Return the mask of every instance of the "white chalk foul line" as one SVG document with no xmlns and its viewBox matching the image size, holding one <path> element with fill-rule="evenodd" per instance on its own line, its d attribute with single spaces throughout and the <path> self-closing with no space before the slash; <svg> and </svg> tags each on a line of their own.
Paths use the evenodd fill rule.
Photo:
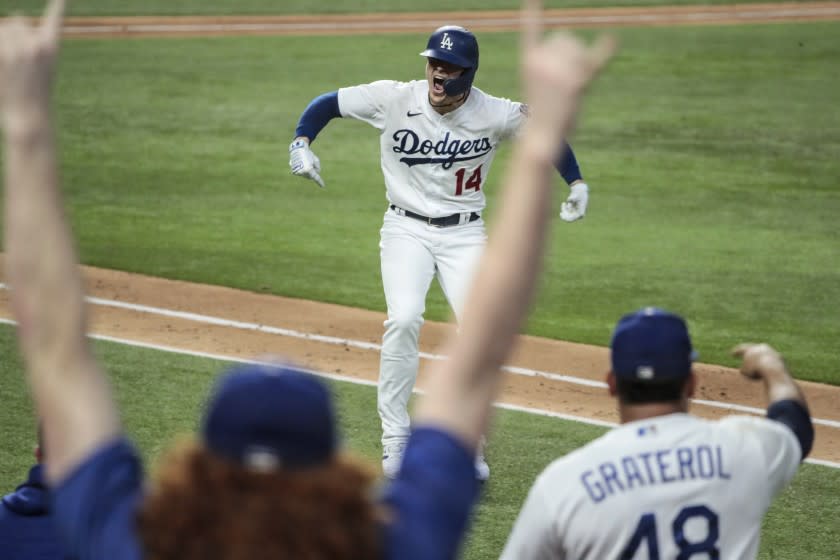
<svg viewBox="0 0 840 560">
<path fill-rule="evenodd" d="M 330 336 L 321 335 L 290 329 L 248 322 L 238 321 L 189 312 L 185 312 L 168 309 L 94 297 L 87 297 L 88 301 L 96 305 L 126 309 L 133 311 L 181 319 L 207 324 L 277 335 L 366 350 L 381 351 L 381 344 Z M 553 380 L 595 387 L 607 387 L 605 383 L 576 377 L 518 367 L 504 366 L 504 370 L 514 374 L 541 377 Z M 444 355 L 420 352 L 420 358 L 432 360 L 441 360 L 446 359 Z M 6 287 L 1 283 L 0 287 Z"/>
<path fill-rule="evenodd" d="M 190 350 L 168 346 L 125 339 L 105 335 L 91 334 L 90 338 L 103 341 L 141 348 L 220 361 L 247 364 L 257 364 L 264 363 L 256 360 Z M 510 410 L 602 427 L 611 428 L 617 426 L 616 423 L 584 417 L 506 403 L 496 402 L 494 406 L 501 409 Z M 376 386 L 376 382 L 359 378 L 323 372 L 295 366 L 295 368 L 326 379 L 366 386 Z M 808 458 L 804 462 L 831 468 L 840 469 L 840 463 L 825 460 Z M 2 324 L 16 325 L 15 321 L 4 318 L 0 318 Z M 422 393 L 415 388 L 414 393 Z"/>
<path fill-rule="evenodd" d="M 88 296 L 87 301 L 96 305 L 126 309 L 133 311 L 181 319 L 201 323 L 225 327 L 303 339 L 330 344 L 341 345 L 368 350 L 380 350 L 381 346 L 377 344 L 329 336 L 320 335 L 294 330 L 247 322 L 231 320 L 206 315 L 149 306 Z"/>
<path fill-rule="evenodd" d="M 321 335 L 255 323 L 232 320 L 206 315 L 95 297 L 85 298 L 92 304 L 181 319 L 206 324 L 283 336 L 366 350 L 381 351 L 381 344 L 330 336 Z M 513 366 L 503 366 L 503 370 L 511 374 L 533 377 L 540 377 L 554 381 L 598 388 L 607 388 L 606 383 L 574 376 Z M 764 409 L 731 403 L 701 399 L 692 399 L 693 403 L 705 406 L 727 410 L 762 415 L 766 413 Z M 812 423 L 840 429 L 840 421 L 818 418 L 812 418 Z M 420 352 L 420 358 L 432 360 L 445 360 L 445 355 Z M 6 284 L 0 282 L 0 289 L 8 289 Z"/>
<path fill-rule="evenodd" d="M 315 341 L 323 343 L 375 351 L 381 351 L 381 344 L 303 332 L 295 330 L 254 323 L 232 320 L 211 316 L 94 297 L 88 297 L 88 301 L 94 304 L 192 321 L 207 324 Z M 534 377 L 541 377 L 554 381 L 591 387 L 606 388 L 606 383 L 574 376 L 513 366 L 503 366 L 503 370 L 513 374 Z M 734 411 L 763 415 L 766 411 L 760 408 L 703 399 L 692 399 L 693 403 L 711 407 Z M 840 421 L 817 418 L 812 418 L 813 423 L 840 429 Z M 421 359 L 440 360 L 446 359 L 444 355 L 420 352 Z M 1 283 L 0 287 L 6 287 Z"/>
<path fill-rule="evenodd" d="M 252 358 L 248 359 L 227 355 L 197 351 L 164 345 L 133 340 L 99 334 L 88 334 L 89 338 L 102 341 L 109 342 L 140 348 L 189 356 L 227 362 L 246 364 L 257 364 L 266 363 Z M 326 373 L 308 369 L 295 364 L 293 368 L 321 377 L 333 380 L 369 386 L 376 386 L 377 382 L 333 373 Z M 0 317 L 0 324 L 17 325 L 15 320 Z"/>
</svg>

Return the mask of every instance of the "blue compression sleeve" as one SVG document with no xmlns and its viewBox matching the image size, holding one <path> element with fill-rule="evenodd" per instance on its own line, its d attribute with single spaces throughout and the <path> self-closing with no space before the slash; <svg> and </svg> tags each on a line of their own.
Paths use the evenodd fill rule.
<svg viewBox="0 0 840 560">
<path fill-rule="evenodd" d="M 572 183 L 579 180 L 583 180 L 575 155 L 571 147 L 568 143 L 565 143 L 560 159 L 555 166 L 568 184 Z"/>
<path fill-rule="evenodd" d="M 774 403 L 767 408 L 767 417 L 784 424 L 790 428 L 794 433 L 801 447 L 803 461 L 810 452 L 812 448 L 814 437 L 814 428 L 807 408 L 798 402 L 793 400 L 786 399 Z"/>
<path fill-rule="evenodd" d="M 304 136 L 309 138 L 310 144 L 313 142 L 318 134 L 328 123 L 331 119 L 341 117 L 338 102 L 338 92 L 334 91 L 317 96 L 306 108 L 301 116 L 296 129 L 296 137 Z"/>
</svg>

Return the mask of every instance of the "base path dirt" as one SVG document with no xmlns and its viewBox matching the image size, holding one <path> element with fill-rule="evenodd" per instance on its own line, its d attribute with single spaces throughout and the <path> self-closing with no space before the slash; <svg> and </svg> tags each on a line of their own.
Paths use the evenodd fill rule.
<svg viewBox="0 0 840 560">
<path fill-rule="evenodd" d="M 490 31 L 509 31 L 518 28 L 518 11 L 473 11 L 467 12 L 344 14 L 265 16 L 92 17 L 88 18 L 67 18 L 63 32 L 70 37 L 172 37 L 226 35 L 284 35 L 410 33 L 426 33 L 442 25 L 456 22 L 473 30 Z M 547 28 L 599 28 L 629 26 L 721 25 L 802 21 L 840 20 L 840 2 L 798 2 L 794 3 L 742 4 L 711 6 L 588 8 L 546 10 L 542 21 Z"/>
<path fill-rule="evenodd" d="M 379 350 L 385 313 L 242 291 L 223 287 L 194 284 L 115 271 L 86 267 L 93 333 L 133 341 L 243 359 L 269 354 L 280 355 L 313 370 L 375 382 L 378 376 Z M 517 373 L 507 374 L 501 401 L 508 404 L 609 422 L 617 422 L 615 403 L 608 395 L 602 381 L 609 366 L 608 349 L 524 335 L 509 363 Z M 691 411 L 706 418 L 717 418 L 732 411 L 728 405 L 745 406 L 760 412 L 766 406 L 761 385 L 746 380 L 733 369 L 698 363 L 699 390 Z M 817 436 L 812 458 L 840 463 L 840 388 L 812 383 L 803 383 L 816 423 Z M 421 351 L 432 357 L 453 331 L 451 323 L 425 322 L 421 336 Z M 0 291 L 0 316 L 10 318 L 7 290 Z M 418 386 L 422 388 L 425 381 L 422 370 L 431 357 L 422 360 Z"/>
</svg>

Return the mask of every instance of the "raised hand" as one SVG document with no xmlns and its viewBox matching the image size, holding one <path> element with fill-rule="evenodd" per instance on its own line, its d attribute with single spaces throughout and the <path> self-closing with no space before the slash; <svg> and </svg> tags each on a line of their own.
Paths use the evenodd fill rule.
<svg viewBox="0 0 840 560">
<path fill-rule="evenodd" d="M 12 126 L 21 118 L 27 118 L 30 108 L 38 108 L 49 101 L 56 57 L 58 51 L 65 0 L 52 0 L 48 5 L 39 25 L 33 26 L 23 17 L 12 17 L 0 24 L 0 103 L 2 107 L 4 126 Z"/>
<path fill-rule="evenodd" d="M 606 64 L 615 51 L 616 43 L 611 37 L 601 37 L 592 46 L 588 46 L 580 40 L 566 33 L 558 33 L 542 39 L 542 6 L 540 0 L 525 0 L 521 14 L 522 60 L 522 81 L 525 99 L 529 108 L 528 126 L 540 138 L 542 146 L 531 146 L 535 149 L 545 150 L 546 157 L 554 158 L 577 110 L 581 95 L 589 84 Z"/>
</svg>

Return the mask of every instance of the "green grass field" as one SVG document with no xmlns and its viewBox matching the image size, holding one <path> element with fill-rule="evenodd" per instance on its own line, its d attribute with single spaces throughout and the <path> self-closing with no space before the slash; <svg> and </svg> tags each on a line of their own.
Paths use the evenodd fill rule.
<svg viewBox="0 0 840 560">
<path fill-rule="evenodd" d="M 470 11 L 475 10 L 518 10 L 519 2 L 512 0 L 462 0 L 456 3 L 445 0 L 427 0 L 420 4 L 412 0 L 355 0 L 351 3 L 340 0 L 321 0 L 314 2 L 303 0 L 186 0 L 148 0 L 144 2 L 120 0 L 70 0 L 67 14 L 76 16 L 131 15 L 199 15 L 244 14 L 353 13 L 365 13 L 378 11 L 401 12 L 444 12 L 456 10 Z M 730 4 L 725 0 L 563 0 L 544 0 L 545 8 L 597 7 L 646 5 L 651 6 L 663 5 Z M 18 12 L 29 14 L 38 14 L 42 3 L 34 0 L 0 0 L 0 15 Z M 758 2 L 763 0 L 748 0 L 741 3 Z"/>
<path fill-rule="evenodd" d="M 703 361 L 732 365 L 725 351 L 739 339 L 766 339 L 783 351 L 798 376 L 840 385 L 836 342 L 840 336 L 840 237 L 835 221 L 840 209 L 840 113 L 836 112 L 838 24 L 620 30 L 622 52 L 591 95 L 573 143 L 593 194 L 585 221 L 571 225 L 557 221 L 539 300 L 528 327 L 533 334 L 604 345 L 619 314 L 645 304 L 661 305 L 686 314 Z M 263 38 L 65 41 L 57 93 L 67 203 L 86 264 L 383 310 L 377 244 L 385 204 L 376 131 L 357 122 L 333 122 L 314 145 L 323 165 L 326 191 L 288 174 L 287 146 L 302 108 L 317 93 L 382 78 L 409 79 L 421 76 L 423 35 L 377 37 Z M 149 459 L 157 457 L 168 437 L 196 427 L 200 405 L 218 363 L 101 343 L 97 347 L 110 369 L 129 431 Z M 534 475 L 552 459 L 596 437 L 602 429 L 519 413 L 501 412 L 489 452 L 494 474 L 478 512 L 466 559 L 495 558 Z M 764 526 L 761 559 L 840 558 L 834 513 L 840 509 L 840 471 L 805 464 L 791 487 L 774 504 Z M 2 327 L 0 345 L 8 358 L 0 366 L 4 405 L 0 410 L 0 490 L 14 488 L 31 462 L 34 428 L 10 328 Z M 373 388 L 335 383 L 348 445 L 375 462 L 379 437 Z M 482 64 L 476 85 L 494 94 L 518 98 L 515 34 L 481 34 Z M 81 0 L 72 6 L 73 13 L 153 13 L 175 3 L 147 2 L 143 6 Z M 508 154 L 505 148 L 497 159 L 488 188 L 491 210 Z M 449 313 L 437 288 L 429 300 L 429 318 L 444 319 Z M 178 2 L 178 11 L 225 11 L 221 4 Z M 281 3 L 241 2 L 237 10 L 258 12 Z M 291 11 L 304 4 L 289 1 L 282 7 Z M 0 14 L 13 3 L 0 1 Z"/>
<path fill-rule="evenodd" d="M 633 308 L 655 303 L 687 315 L 703 361 L 732 365 L 726 351 L 741 339 L 766 339 L 784 351 L 798 376 L 837 384 L 840 292 L 840 241 L 836 224 L 840 201 L 835 181 L 840 174 L 840 114 L 833 108 L 838 79 L 831 69 L 840 54 L 836 24 L 621 30 L 622 52 L 591 96 L 573 143 L 593 193 L 587 219 L 572 226 L 557 220 L 540 298 L 529 324 L 529 333 L 606 346 L 615 318 Z M 286 149 L 299 114 L 311 98 L 324 91 L 386 77 L 410 79 L 422 74 L 422 35 L 384 37 L 260 38 L 169 40 L 67 41 L 61 65 L 58 100 L 68 199 L 81 242 L 82 257 L 87 264 L 384 310 L 378 261 L 378 232 L 385 207 L 376 130 L 360 123 L 340 120 L 331 123 L 313 145 L 322 160 L 326 191 L 289 174 Z M 482 34 L 483 62 L 477 84 L 488 91 L 517 98 L 515 34 Z M 509 151 L 502 150 L 488 184 L 490 210 Z M 449 313 L 440 291 L 434 288 L 427 318 L 446 319 Z M 385 48 L 394 56 L 370 58 Z M 558 175 L 558 195 L 567 192 Z"/>
</svg>

